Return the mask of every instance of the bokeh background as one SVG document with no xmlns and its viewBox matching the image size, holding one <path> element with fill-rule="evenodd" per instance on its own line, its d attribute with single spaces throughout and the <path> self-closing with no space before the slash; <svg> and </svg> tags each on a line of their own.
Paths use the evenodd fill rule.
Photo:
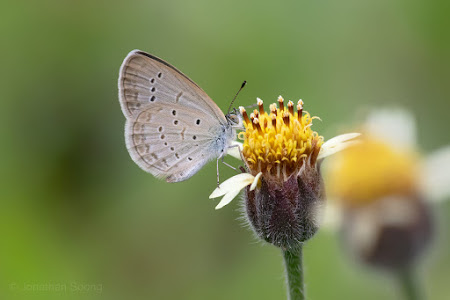
<svg viewBox="0 0 450 300">
<path fill-rule="evenodd" d="M 420 146 L 424 154 L 450 143 L 448 132 L 450 104 L 450 25 L 448 1 L 391 0 L 291 1 L 154 1 L 20 1 L 0 2 L 1 69 L 0 74 L 1 109 L 0 228 L 0 299 L 285 299 L 285 290 L 282 259 L 279 249 L 256 241 L 250 231 L 242 226 L 238 200 L 218 212 L 213 209 L 218 202 L 207 198 L 215 187 L 215 163 L 209 164 L 190 180 L 176 184 L 165 183 L 140 170 L 131 160 L 125 147 L 123 135 L 124 120 L 117 98 L 117 81 L 120 64 L 130 50 L 138 48 L 167 60 L 195 80 L 224 111 L 243 80 L 249 81 L 236 105 L 251 105 L 259 96 L 268 103 L 281 94 L 287 99 L 305 100 L 305 109 L 323 119 L 314 128 L 327 138 L 343 132 L 357 122 L 367 107 L 404 106 L 417 116 Z M 323 230 L 305 247 L 307 293 L 310 299 L 398 299 L 400 295 L 392 278 L 381 272 L 368 272 L 343 253 L 334 232 Z M 439 231 L 434 247 L 420 269 L 428 299 L 444 299 L 449 295 L 450 247 L 444 220 L 450 216 L 450 203 L 441 203 L 437 209 Z M 66 292 L 27 290 L 29 284 L 66 285 Z M 221 178 L 232 176 L 234 171 L 222 166 Z"/>
</svg>

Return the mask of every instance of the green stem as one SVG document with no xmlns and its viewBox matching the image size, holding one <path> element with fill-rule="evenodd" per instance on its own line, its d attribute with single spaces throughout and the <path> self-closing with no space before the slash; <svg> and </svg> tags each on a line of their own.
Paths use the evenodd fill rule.
<svg viewBox="0 0 450 300">
<path fill-rule="evenodd" d="M 420 292 L 420 289 L 416 280 L 415 280 L 413 272 L 410 270 L 405 270 L 401 272 L 400 272 L 398 276 L 399 278 L 400 284 L 402 288 L 405 300 L 417 300 L 422 299 L 422 296 Z"/>
<path fill-rule="evenodd" d="M 289 250 L 283 250 L 283 255 L 285 264 L 287 280 L 288 296 L 288 300 L 305 300 L 304 285 L 303 271 L 302 260 L 302 245 L 299 245 L 297 248 Z"/>
</svg>

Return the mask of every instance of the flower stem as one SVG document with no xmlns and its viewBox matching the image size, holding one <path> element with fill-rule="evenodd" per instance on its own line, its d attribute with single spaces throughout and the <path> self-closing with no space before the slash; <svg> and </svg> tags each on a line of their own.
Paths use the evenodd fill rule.
<svg viewBox="0 0 450 300">
<path fill-rule="evenodd" d="M 298 247 L 290 250 L 283 250 L 283 255 L 285 264 L 287 280 L 288 296 L 288 300 L 305 300 L 304 285 L 302 257 L 302 247 L 301 243 Z"/>
<path fill-rule="evenodd" d="M 415 280 L 413 272 L 410 270 L 405 270 L 401 272 L 399 272 L 398 276 L 402 290 L 403 290 L 404 298 L 406 300 L 417 300 L 422 299 L 422 297 L 419 286 L 418 285 L 416 280 Z"/>
</svg>

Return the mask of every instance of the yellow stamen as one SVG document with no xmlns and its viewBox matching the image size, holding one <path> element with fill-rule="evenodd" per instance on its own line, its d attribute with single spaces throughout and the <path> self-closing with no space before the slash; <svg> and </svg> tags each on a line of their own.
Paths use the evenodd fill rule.
<svg viewBox="0 0 450 300">
<path fill-rule="evenodd" d="M 302 166 L 306 163 L 314 165 L 323 142 L 323 138 L 311 129 L 313 118 L 306 112 L 302 117 L 302 113 L 296 116 L 293 108 L 295 104 L 291 101 L 287 102 L 288 109 L 284 111 L 283 98 L 279 97 L 280 108 L 278 110 L 275 104 L 271 104 L 269 114 L 263 110 L 259 109 L 258 116 L 255 112 L 250 115 L 252 127 L 245 121 L 245 132 L 238 137 L 244 140 L 243 147 L 243 155 L 246 160 L 252 174 L 255 175 L 262 171 L 265 179 L 280 180 L 284 180 L 293 174 L 300 172 Z"/>
<path fill-rule="evenodd" d="M 283 116 L 283 120 L 285 125 L 288 126 L 289 126 L 290 120 L 289 116 L 289 112 L 288 111 L 284 111 Z"/>
<path fill-rule="evenodd" d="M 259 107 L 259 112 L 261 115 L 265 113 L 263 105 L 263 101 L 259 98 L 257 98 L 257 103 Z"/>
<path fill-rule="evenodd" d="M 291 101 L 289 101 L 288 104 L 288 109 L 291 115 L 294 116 L 294 103 Z"/>
<path fill-rule="evenodd" d="M 280 111 L 284 111 L 284 100 L 282 96 L 279 96 L 278 98 L 279 108 L 280 106 Z"/>
<path fill-rule="evenodd" d="M 298 102 L 297 106 L 298 116 L 298 117 L 299 122 L 302 117 L 303 110 L 303 106 L 304 102 L 300 99 Z"/>
<path fill-rule="evenodd" d="M 260 125 L 259 120 L 258 118 L 254 118 L 253 123 L 257 129 L 259 133 L 259 134 L 263 134 L 262 129 Z"/>
<path fill-rule="evenodd" d="M 251 122 L 244 107 L 240 106 L 239 108 L 240 112 L 243 117 L 244 120 L 247 125 L 250 125 L 251 123 Z"/>
<path fill-rule="evenodd" d="M 271 104 L 269 107 L 272 114 L 275 114 L 273 115 L 277 116 L 277 109 L 276 104 Z"/>
</svg>

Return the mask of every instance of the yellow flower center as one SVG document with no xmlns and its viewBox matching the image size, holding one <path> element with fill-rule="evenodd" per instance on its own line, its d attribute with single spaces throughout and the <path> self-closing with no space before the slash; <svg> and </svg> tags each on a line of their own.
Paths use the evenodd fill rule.
<svg viewBox="0 0 450 300">
<path fill-rule="evenodd" d="M 399 151 L 381 141 L 366 136 L 366 139 L 361 141 L 361 143 L 349 148 L 337 156 L 330 167 L 328 182 L 330 194 L 337 197 L 344 205 L 355 206 L 361 206 L 378 200 L 387 196 L 398 195 L 409 195 L 416 192 L 418 188 L 418 176 L 416 166 L 416 157 L 411 153 Z"/>
<path fill-rule="evenodd" d="M 240 106 L 240 111 L 244 120 L 245 131 L 239 134 L 239 138 L 244 140 L 243 147 L 243 155 L 252 174 L 255 175 L 262 171 L 265 178 L 271 180 L 285 181 L 293 174 L 298 172 L 305 163 L 309 163 L 314 166 L 322 144 L 324 139 L 311 129 L 313 119 L 318 117 L 311 117 L 309 113 L 303 111 L 303 100 L 298 101 L 296 113 L 294 110 L 294 104 L 291 100 L 285 108 L 283 97 L 278 97 L 279 107 L 274 104 L 270 105 L 270 112 L 268 113 L 264 110 L 263 101 L 258 99 L 258 110 L 256 110 L 248 116 L 244 108 Z"/>
</svg>

